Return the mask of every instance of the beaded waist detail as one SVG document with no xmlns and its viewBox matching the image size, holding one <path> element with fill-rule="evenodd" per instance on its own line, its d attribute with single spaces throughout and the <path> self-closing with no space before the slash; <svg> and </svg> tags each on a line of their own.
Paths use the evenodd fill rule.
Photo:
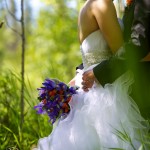
<svg viewBox="0 0 150 150">
<path fill-rule="evenodd" d="M 82 59 L 84 67 L 85 68 L 87 68 L 92 65 L 97 64 L 105 60 L 110 58 L 111 57 L 111 53 L 109 51 L 105 50 L 106 51 L 99 51 L 87 53 L 84 54 L 82 51 Z"/>
</svg>

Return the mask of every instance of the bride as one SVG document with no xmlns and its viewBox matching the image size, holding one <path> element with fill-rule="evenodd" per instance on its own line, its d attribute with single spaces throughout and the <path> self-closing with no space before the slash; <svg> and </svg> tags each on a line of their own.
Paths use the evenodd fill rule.
<svg viewBox="0 0 150 150">
<path fill-rule="evenodd" d="M 73 81 L 75 81 L 75 85 L 79 86 L 78 94 L 73 95 L 70 105 L 71 109 L 69 115 L 64 119 L 60 118 L 57 123 L 51 134 L 47 137 L 41 138 L 38 143 L 38 150 L 102 150 L 115 149 L 136 150 L 141 147 L 147 132 L 147 123 L 141 116 L 137 106 L 136 105 L 129 95 L 130 88 L 129 88 L 133 81 L 132 73 L 127 72 L 121 76 L 112 84 L 108 84 L 103 88 L 99 82 L 94 80 L 94 85 L 88 89 L 82 85 L 82 73 L 95 67 L 96 65 L 113 56 L 122 45 L 123 41 L 121 29 L 117 19 L 116 14 L 115 8 L 112 0 L 87 0 L 84 5 L 80 12 L 79 17 L 78 26 L 79 24 L 79 39 L 81 43 L 81 50 L 83 62 L 84 69 L 79 71 L 75 77 Z"/>
</svg>

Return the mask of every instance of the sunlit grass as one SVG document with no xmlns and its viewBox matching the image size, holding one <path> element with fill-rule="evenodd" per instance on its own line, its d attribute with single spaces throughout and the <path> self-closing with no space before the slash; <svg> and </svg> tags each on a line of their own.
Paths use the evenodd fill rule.
<svg viewBox="0 0 150 150">
<path fill-rule="evenodd" d="M 26 82 L 25 91 L 25 106 L 24 119 L 23 130 L 21 134 L 20 127 L 20 78 L 18 74 L 14 73 L 9 70 L 5 72 L 1 72 L 0 77 L 0 105 L 1 109 L 0 122 L 0 149 L 3 150 L 10 147 L 15 147 L 22 150 L 29 150 L 32 145 L 37 143 L 37 140 L 41 137 L 48 136 L 48 135 L 51 131 L 51 127 L 49 123 L 48 124 L 48 120 L 49 119 L 44 116 L 40 116 L 36 114 L 36 112 L 33 108 L 35 104 L 39 101 L 35 98 L 37 97 L 36 93 L 36 89 L 32 89 L 31 83 L 28 81 Z M 22 134 L 23 136 L 20 135 Z"/>
</svg>

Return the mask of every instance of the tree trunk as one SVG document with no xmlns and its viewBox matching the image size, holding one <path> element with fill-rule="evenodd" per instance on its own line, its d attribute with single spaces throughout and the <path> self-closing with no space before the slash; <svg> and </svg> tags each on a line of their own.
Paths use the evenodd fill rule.
<svg viewBox="0 0 150 150">
<path fill-rule="evenodd" d="M 25 68 L 24 70 L 25 66 L 25 34 L 24 19 L 24 0 L 21 0 L 21 32 L 22 48 L 21 63 L 21 82 L 22 80 L 21 85 L 21 95 L 20 106 L 21 110 L 21 114 L 20 118 L 21 116 L 20 124 L 21 134 L 22 132 L 23 125 L 24 119 L 24 89 L 25 83 L 24 78 Z"/>
</svg>

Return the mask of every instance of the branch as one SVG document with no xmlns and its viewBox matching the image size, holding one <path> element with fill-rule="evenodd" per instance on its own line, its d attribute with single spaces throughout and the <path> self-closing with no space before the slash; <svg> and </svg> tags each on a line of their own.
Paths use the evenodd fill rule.
<svg viewBox="0 0 150 150">
<path fill-rule="evenodd" d="M 16 17 L 9 9 L 9 8 L 7 4 L 7 0 L 5 0 L 5 2 L 7 10 L 9 13 L 16 21 L 21 22 L 21 20 L 16 18 Z"/>
<path fill-rule="evenodd" d="M 20 36 L 22 35 L 15 29 L 10 26 L 8 22 L 6 17 L 5 16 L 6 24 L 9 28 Z"/>
<path fill-rule="evenodd" d="M 0 28 L 4 27 L 3 26 L 4 22 L 5 21 L 0 22 Z"/>
<path fill-rule="evenodd" d="M 24 120 L 24 104 L 25 106 L 24 99 L 24 95 L 25 81 L 24 77 L 25 71 L 25 31 L 24 16 L 24 0 L 21 0 L 21 31 L 22 35 L 21 33 L 22 44 L 22 48 L 21 63 L 21 82 L 22 80 L 21 85 L 21 91 L 20 106 L 21 112 L 20 116 L 21 118 L 20 122 L 21 120 L 20 125 L 21 133 L 24 133 L 22 132 Z"/>
</svg>

